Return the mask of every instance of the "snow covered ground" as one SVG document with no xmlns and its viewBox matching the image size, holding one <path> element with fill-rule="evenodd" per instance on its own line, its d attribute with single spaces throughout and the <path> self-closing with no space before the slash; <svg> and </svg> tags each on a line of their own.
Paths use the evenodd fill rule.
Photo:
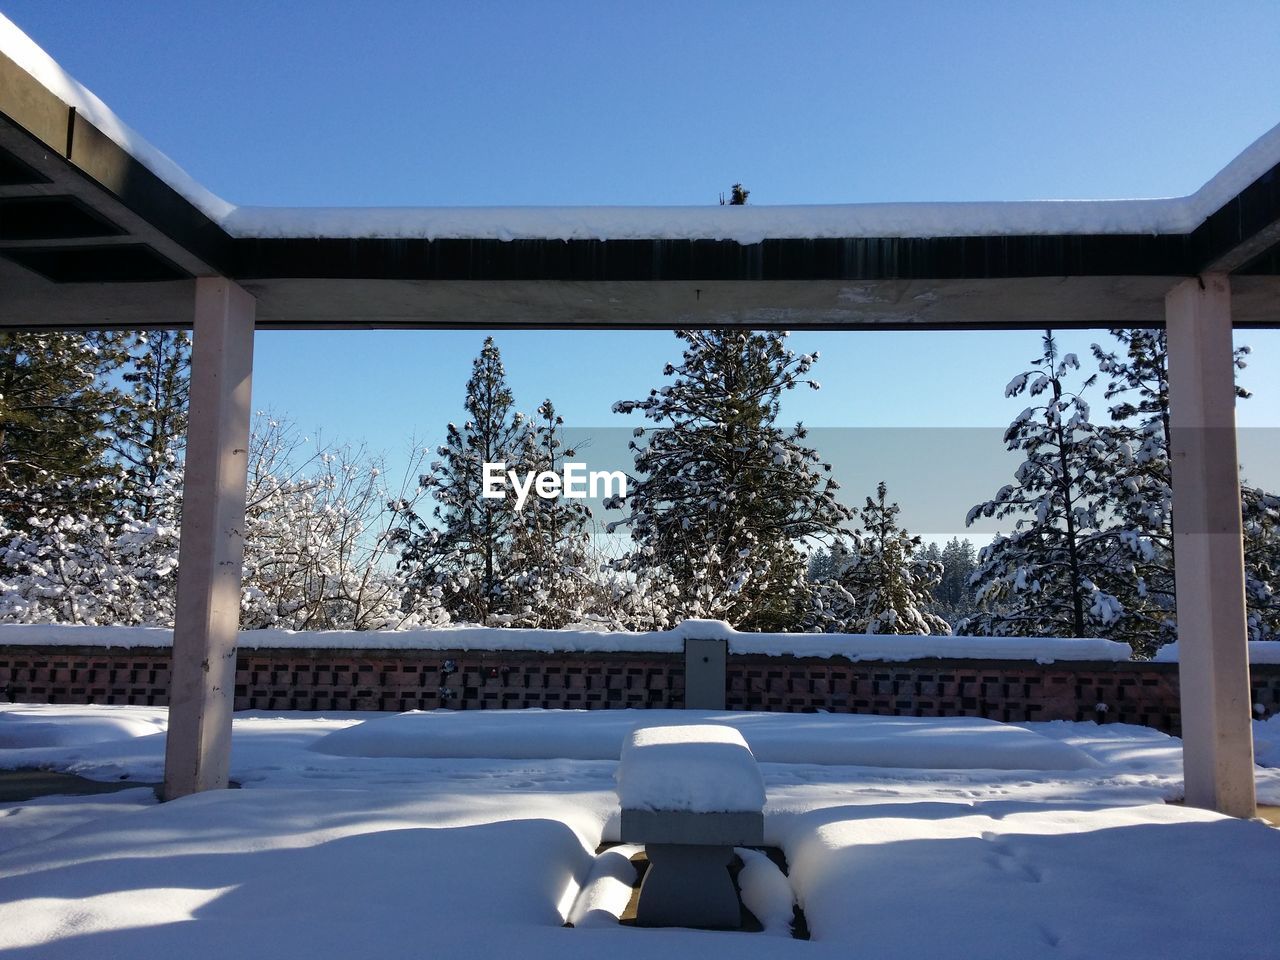
<svg viewBox="0 0 1280 960">
<path fill-rule="evenodd" d="M 740 956 L 873 957 L 1280 958 L 1280 923 L 1273 906 L 1280 865 L 1280 830 L 1163 803 L 1181 795 L 1179 743 L 1157 732 L 1133 726 L 1058 723 L 1007 725 L 929 719 L 894 727 L 899 718 L 627 712 L 237 715 L 231 776 L 245 786 L 158 805 L 146 788 L 84 798 L 51 798 L 0 806 L 0 956 L 7 958 L 150 957 L 178 951 L 188 960 L 238 955 L 317 959 L 361 956 L 542 957 Z M 789 885 L 764 858 L 745 857 L 744 892 L 768 924 L 764 934 L 633 929 L 612 921 L 626 897 L 630 868 L 622 854 L 594 855 L 599 842 L 617 838 L 616 765 L 621 723 L 704 722 L 730 720 L 763 759 L 767 842 L 784 848 L 790 867 Z M 107 779 L 159 780 L 163 765 L 164 709 L 0 706 L 0 768 L 39 767 Z M 795 895 L 814 937 L 807 943 L 776 935 Z M 954 742 L 965 763 L 930 764 L 920 742 Z M 1259 798 L 1280 803 L 1280 770 L 1258 769 Z M 1274 723 L 1257 723 L 1260 748 Z M 454 739 L 453 756 L 429 747 Z M 878 764 L 852 763 L 865 748 Z M 1000 768 L 1014 754 L 1029 765 Z"/>
</svg>

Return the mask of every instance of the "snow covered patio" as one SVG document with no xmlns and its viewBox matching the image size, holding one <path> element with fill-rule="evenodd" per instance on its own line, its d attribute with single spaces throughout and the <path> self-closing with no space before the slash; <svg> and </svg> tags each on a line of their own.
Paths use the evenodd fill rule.
<svg viewBox="0 0 1280 960">
<path fill-rule="evenodd" d="M 1164 326 L 1167 331 L 1183 725 L 1188 803 L 1246 817 L 1254 814 L 1249 690 L 1232 364 L 1232 325 L 1276 326 L 1280 285 L 1280 128 L 1271 129 L 1190 196 L 1166 199 L 685 208 L 279 209 L 238 207 L 211 193 L 132 129 L 7 19 L 0 17 L 0 209 L 10 212 L 0 239 L 0 323 L 14 328 L 191 327 L 195 329 L 173 664 L 167 797 L 226 787 L 237 637 L 254 328 L 356 327 L 692 328 L 724 326 L 844 329 Z"/>
<path fill-rule="evenodd" d="M 1264 825 L 1164 803 L 1182 793 L 1179 743 L 1144 727 L 1063 723 L 1005 725 L 990 721 L 682 711 L 508 712 L 236 716 L 232 776 L 244 789 L 208 792 L 160 805 L 149 787 L 90 797 L 46 798 L 0 807 L 0 954 L 6 957 L 264 956 L 318 960 L 377 954 L 389 956 L 770 956 L 1183 958 L 1280 956 L 1280 936 L 1273 905 L 1280 833 Z M 766 929 L 759 933 L 637 929 L 616 922 L 631 893 L 618 856 L 597 858 L 599 844 L 617 840 L 616 756 L 632 725 L 705 721 L 736 725 L 759 758 L 767 790 L 766 843 L 784 851 L 790 872 L 742 883 L 745 897 Z M 165 711 L 153 708 L 0 705 L 0 768 L 43 767 L 109 780 L 157 781 L 163 773 Z M 1280 802 L 1280 770 L 1256 770 L 1262 801 Z M 790 939 L 791 894 L 803 910 L 812 940 Z"/>
</svg>

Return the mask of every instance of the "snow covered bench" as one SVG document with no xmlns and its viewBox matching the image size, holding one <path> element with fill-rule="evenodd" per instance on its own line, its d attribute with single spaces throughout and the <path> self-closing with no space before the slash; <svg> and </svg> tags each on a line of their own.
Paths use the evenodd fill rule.
<svg viewBox="0 0 1280 960">
<path fill-rule="evenodd" d="M 623 744 L 617 776 L 621 815 L 621 840 L 645 845 L 649 863 L 637 905 L 636 921 L 639 925 L 735 928 L 740 924 L 739 902 L 728 869 L 735 846 L 760 845 L 763 841 L 764 784 L 754 758 L 739 730 L 722 725 L 702 724 L 640 728 L 633 731 Z"/>
</svg>

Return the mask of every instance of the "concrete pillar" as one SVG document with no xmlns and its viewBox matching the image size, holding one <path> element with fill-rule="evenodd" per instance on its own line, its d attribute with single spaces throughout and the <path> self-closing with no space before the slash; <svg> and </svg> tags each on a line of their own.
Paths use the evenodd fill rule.
<svg viewBox="0 0 1280 960">
<path fill-rule="evenodd" d="M 685 708 L 701 710 L 724 710 L 726 706 L 726 683 L 727 641 L 723 639 L 702 639 L 685 637 Z"/>
<path fill-rule="evenodd" d="M 1234 411 L 1235 391 L 1229 281 L 1225 275 L 1213 274 L 1180 283 L 1166 298 L 1175 570 L 1186 804 L 1241 817 L 1255 816 L 1251 707 L 1244 586 L 1242 527 Z"/>
<path fill-rule="evenodd" d="M 255 300 L 229 279 L 197 278 L 188 426 L 164 789 L 165 800 L 227 786 L 243 553 Z"/>
</svg>

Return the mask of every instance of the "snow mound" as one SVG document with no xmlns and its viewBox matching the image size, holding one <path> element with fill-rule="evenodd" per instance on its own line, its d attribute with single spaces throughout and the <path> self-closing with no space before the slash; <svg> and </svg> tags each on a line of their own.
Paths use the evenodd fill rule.
<svg viewBox="0 0 1280 960">
<path fill-rule="evenodd" d="M 42 841 L 94 821 L 117 815 L 139 811 L 156 805 L 158 801 L 152 787 L 142 787 L 103 794 L 84 796 L 57 796 L 41 797 L 13 805 L 6 810 L 0 809 L 0 854 L 22 845 Z"/>
<path fill-rule="evenodd" d="M 619 710 L 579 711 L 535 710 L 413 712 L 374 719 L 324 735 L 309 746 L 312 751 L 333 756 L 525 759 L 618 760 L 625 740 L 636 727 L 712 723 L 733 727 L 741 733 L 758 762 L 769 763 L 865 766 L 919 769 L 1084 770 L 1100 765 L 1078 748 L 1019 727 L 979 718 L 923 718 L 841 714 L 784 714 L 678 710 Z"/>
<path fill-rule="evenodd" d="M 820 809 L 788 820 L 784 839 L 792 882 L 805 911 L 813 941 L 871 945 L 877 960 L 915 960 L 922 957 L 1003 960 L 1049 956 L 1138 960 L 1200 960 L 1231 957 L 1272 958 L 1279 956 L 1272 899 L 1280 833 L 1261 824 L 1203 811 L 1161 805 L 1054 809 L 1010 802 L 922 803 Z M 1150 875 L 1158 863 L 1158 881 Z"/>
<path fill-rule="evenodd" d="M 270 957 L 274 960 L 321 960 L 358 957 L 559 957 L 566 911 L 593 859 L 575 827 L 589 819 L 570 806 L 533 799 L 452 810 L 450 804 L 340 790 L 281 791 L 263 790 L 216 791 L 157 806 L 138 814 L 98 821 L 63 836 L 8 851 L 0 878 L 0 955 L 68 959 L 101 957 Z"/>
<path fill-rule="evenodd" d="M 674 810 L 701 813 L 730 812 L 761 812 L 765 802 L 765 789 L 757 764 L 740 732 L 731 726 L 715 724 L 638 727 L 624 741 L 616 774 L 618 798 L 622 807 L 631 810 Z"/>
<path fill-rule="evenodd" d="M 735 852 L 744 863 L 738 878 L 741 898 L 744 905 L 760 922 L 766 934 L 778 936 L 791 936 L 795 897 L 788 879 L 765 853 L 751 848 L 736 848 Z"/>
<path fill-rule="evenodd" d="M 614 926 L 628 905 L 638 873 L 629 859 L 644 849 L 642 844 L 625 844 L 612 847 L 597 855 L 595 862 L 582 887 L 568 916 L 568 922 L 577 928 Z"/>
<path fill-rule="evenodd" d="M 1255 762 L 1262 767 L 1280 768 L 1280 713 L 1265 720 L 1260 720 L 1253 723 Z"/>
<path fill-rule="evenodd" d="M 167 721 L 154 708 L 144 707 L 78 705 L 74 706 L 9 704 L 0 706 L 0 749 L 27 749 L 70 746 L 116 741 L 162 733 L 167 729 Z"/>
</svg>

